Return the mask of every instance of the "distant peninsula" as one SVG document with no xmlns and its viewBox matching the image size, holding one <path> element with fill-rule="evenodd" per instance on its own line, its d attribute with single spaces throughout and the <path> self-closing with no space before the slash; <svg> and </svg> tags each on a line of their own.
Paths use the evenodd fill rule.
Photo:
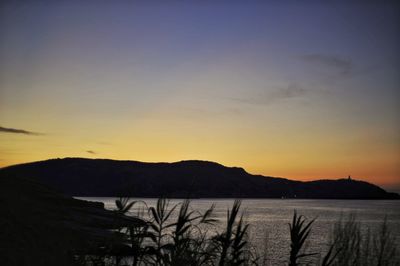
<svg viewBox="0 0 400 266">
<path fill-rule="evenodd" d="M 266 176 L 249 174 L 243 168 L 233 167 L 227 167 L 214 162 L 193 160 L 170 163 L 152 163 L 133 161 L 124 161 L 104 159 L 65 158 L 63 159 L 53 159 L 10 166 L 0 169 L 0 176 L 29 178 L 53 188 L 62 193 L 72 196 L 114 197 L 119 196 L 144 197 L 193 198 L 289 198 L 312 199 L 400 199 L 400 195 L 396 193 L 390 193 L 379 187 L 370 183 L 346 178 L 334 180 L 320 180 L 305 182 Z"/>
</svg>

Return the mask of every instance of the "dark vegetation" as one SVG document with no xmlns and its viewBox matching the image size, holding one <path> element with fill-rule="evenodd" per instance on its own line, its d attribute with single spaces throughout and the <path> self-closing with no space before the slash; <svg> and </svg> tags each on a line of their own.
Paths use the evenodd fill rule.
<svg viewBox="0 0 400 266">
<path fill-rule="evenodd" d="M 190 200 L 184 200 L 179 204 L 171 206 L 167 199 L 160 198 L 155 207 L 148 207 L 142 202 L 137 202 L 123 196 L 115 201 L 116 207 L 115 211 L 106 211 L 102 204 L 73 199 L 57 193 L 33 180 L 2 176 L 0 180 L 0 198 L 2 209 L 0 220 L 0 265 L 155 265 L 159 266 L 208 265 L 228 266 L 239 265 L 267 265 L 267 247 L 257 248 L 253 247 L 249 239 L 248 232 L 249 225 L 244 220 L 240 210 L 240 200 L 236 200 L 223 221 L 216 220 L 213 214 L 214 205 L 202 213 L 190 208 Z M 354 216 L 339 220 L 332 231 L 330 245 L 325 253 L 311 253 L 307 251 L 307 242 L 312 231 L 313 220 L 308 220 L 295 212 L 292 220 L 288 227 L 291 243 L 286 249 L 287 258 L 285 265 L 293 266 L 300 265 L 342 266 L 353 265 L 400 265 L 396 239 L 392 236 L 385 217 L 378 229 L 364 232 Z M 217 222 L 223 225 L 220 231 L 215 230 Z"/>
<path fill-rule="evenodd" d="M 158 197 L 162 196 L 170 198 L 267 198 L 300 198 L 375 199 L 400 199 L 399 195 L 395 193 L 390 193 L 372 184 L 363 181 L 349 180 L 347 178 L 335 180 L 322 180 L 307 182 L 294 181 L 282 178 L 278 178 L 249 174 L 243 168 L 227 167 L 213 162 L 197 161 L 185 161 L 174 163 L 147 163 L 131 161 L 121 161 L 98 159 L 68 158 L 64 159 L 56 159 L 12 166 L 0 169 L 0 175 L 11 175 L 19 177 L 30 177 L 44 184 L 48 185 L 65 194 L 73 196 L 113 196 Z"/>
</svg>

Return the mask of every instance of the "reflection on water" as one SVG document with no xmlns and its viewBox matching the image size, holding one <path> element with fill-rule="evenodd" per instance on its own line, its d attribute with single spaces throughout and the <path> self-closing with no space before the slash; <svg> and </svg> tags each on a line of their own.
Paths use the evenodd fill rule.
<svg viewBox="0 0 400 266">
<path fill-rule="evenodd" d="M 259 249 L 263 249 L 267 244 L 269 263 L 272 265 L 283 264 L 288 257 L 289 247 L 289 233 L 288 224 L 291 220 L 294 210 L 310 219 L 316 218 L 312 228 L 312 232 L 309 240 L 308 247 L 309 251 L 316 252 L 325 251 L 329 239 L 329 235 L 335 222 L 339 220 L 341 216 L 346 217 L 352 213 L 356 214 L 357 218 L 365 229 L 368 227 L 373 229 L 380 225 L 386 214 L 387 216 L 389 225 L 400 244 L 400 205 L 398 201 L 375 200 L 291 200 L 269 199 L 246 199 L 242 201 L 242 210 L 245 215 L 246 221 L 251 224 L 250 231 L 250 236 L 252 243 Z M 214 203 L 216 219 L 221 220 L 215 229 L 222 231 L 227 213 L 227 209 L 232 207 L 233 203 L 233 199 L 196 199 L 191 201 L 191 205 L 194 210 L 200 211 L 204 211 Z M 115 208 L 114 202 L 116 198 L 106 198 L 80 198 L 87 200 L 104 202 L 106 208 L 111 209 Z M 148 206 L 155 206 L 156 199 L 149 199 L 133 199 L 143 201 Z M 137 204 L 130 212 L 135 215 L 143 206 L 143 204 Z M 169 201 L 171 206 L 179 203 L 183 200 L 173 199 Z"/>
</svg>

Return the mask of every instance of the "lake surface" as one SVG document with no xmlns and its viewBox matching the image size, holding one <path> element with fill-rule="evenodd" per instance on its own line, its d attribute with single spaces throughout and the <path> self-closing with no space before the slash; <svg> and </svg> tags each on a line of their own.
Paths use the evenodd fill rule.
<svg viewBox="0 0 400 266">
<path fill-rule="evenodd" d="M 290 239 L 288 224 L 292 218 L 294 210 L 303 215 L 309 219 L 317 218 L 313 225 L 308 245 L 308 251 L 313 252 L 325 252 L 330 239 L 329 236 L 335 223 L 343 216 L 345 218 L 351 214 L 355 214 L 363 229 L 371 228 L 372 230 L 380 226 L 386 214 L 389 226 L 397 239 L 397 243 L 400 243 L 400 201 L 378 200 L 309 200 L 253 199 L 243 199 L 241 209 L 247 222 L 250 223 L 250 240 L 259 251 L 267 250 L 268 265 L 283 265 L 287 262 L 289 249 L 289 237 Z M 215 230 L 221 231 L 226 221 L 227 209 L 232 207 L 234 199 L 195 199 L 191 201 L 191 207 L 195 210 L 200 211 L 204 211 L 210 207 L 214 202 L 215 206 L 215 216 L 220 222 L 215 226 Z M 115 198 L 79 198 L 87 200 L 104 202 L 106 209 L 115 209 Z M 147 199 L 132 199 L 145 202 L 149 206 L 155 206 L 157 199 Z M 144 205 L 138 204 L 130 211 L 134 216 Z M 170 199 L 170 207 L 183 201 L 175 199 Z"/>
</svg>

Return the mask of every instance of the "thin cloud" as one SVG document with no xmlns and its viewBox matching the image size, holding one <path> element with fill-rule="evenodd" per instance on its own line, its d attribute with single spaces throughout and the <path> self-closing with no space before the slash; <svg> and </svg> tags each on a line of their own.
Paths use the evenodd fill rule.
<svg viewBox="0 0 400 266">
<path fill-rule="evenodd" d="M 21 129 L 9 128 L 1 127 L 0 125 L 0 133 L 11 133 L 16 134 L 33 135 L 44 135 L 41 133 L 39 133 L 26 130 Z"/>
<path fill-rule="evenodd" d="M 275 89 L 273 90 L 263 91 L 252 97 L 246 98 L 233 98 L 233 100 L 250 104 L 267 105 L 277 102 L 289 99 L 298 98 L 302 97 L 308 93 L 309 91 L 301 87 L 296 84 L 290 84 L 288 87 Z"/>
<path fill-rule="evenodd" d="M 104 145 L 114 145 L 112 143 L 103 141 L 98 141 L 100 142 L 96 142 L 97 144 Z"/>
<path fill-rule="evenodd" d="M 86 152 L 90 154 L 96 154 L 98 153 L 92 150 L 87 150 Z"/>
<path fill-rule="evenodd" d="M 348 59 L 341 57 L 333 55 L 319 54 L 310 54 L 301 56 L 302 60 L 308 63 L 314 64 L 318 67 L 325 67 L 333 69 L 337 71 L 341 74 L 346 75 L 350 74 L 353 70 L 354 66 L 352 61 Z"/>
<path fill-rule="evenodd" d="M 270 94 L 270 97 L 274 99 L 282 99 L 293 98 L 302 96 L 306 94 L 306 90 L 303 88 L 295 84 L 292 84 L 288 86 L 288 87 L 277 90 L 274 92 Z"/>
</svg>

